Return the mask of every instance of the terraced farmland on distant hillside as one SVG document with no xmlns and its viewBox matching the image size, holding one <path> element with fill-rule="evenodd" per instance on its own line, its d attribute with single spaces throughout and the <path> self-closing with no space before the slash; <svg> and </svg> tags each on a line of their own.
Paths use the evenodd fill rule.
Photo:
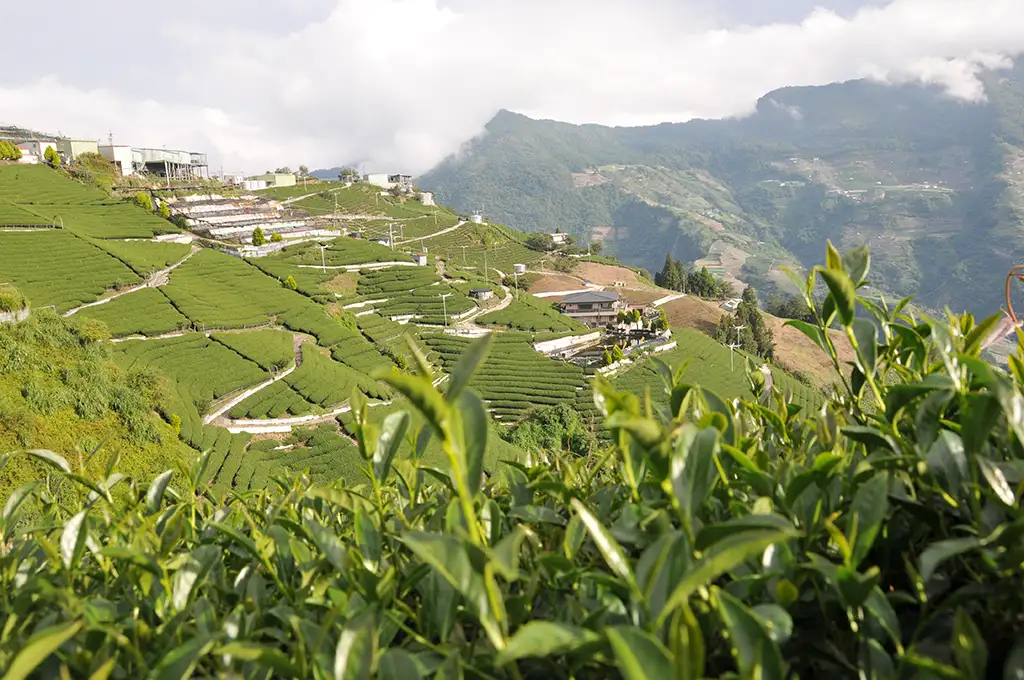
<svg viewBox="0 0 1024 680">
<path fill-rule="evenodd" d="M 748 398 L 752 397 L 745 371 L 744 354 L 737 352 L 735 359 L 735 369 L 730 371 L 730 350 L 709 336 L 690 329 L 673 329 L 673 337 L 678 344 L 677 348 L 656 355 L 674 369 L 686 363 L 683 382 L 699 385 L 725 399 L 740 397 Z M 662 381 L 648 359 L 643 361 L 613 379 L 617 387 L 641 396 L 649 388 L 652 398 L 659 404 L 668 404 Z M 802 383 L 783 371 L 773 368 L 772 372 L 776 386 L 782 391 L 791 390 L 794 403 L 813 408 L 820 406 L 824 395 L 815 388 Z"/>
<path fill-rule="evenodd" d="M 170 301 L 156 288 L 145 288 L 121 296 L 101 305 L 85 308 L 76 313 L 77 317 L 90 318 L 103 322 L 114 337 L 134 335 L 154 336 L 176 331 L 189 326 L 190 322 L 174 308 Z"/>
<path fill-rule="evenodd" d="M 5 232 L 0 229 L 0 281 L 14 284 L 28 297 L 32 305 L 38 307 L 54 305 L 60 313 L 84 303 L 95 301 L 103 295 L 107 290 L 140 282 L 138 275 L 106 252 L 63 230 L 49 230 L 33 232 Z"/>
<path fill-rule="evenodd" d="M 341 478 L 352 485 L 366 482 L 366 478 L 358 469 L 364 464 L 355 446 L 349 439 L 326 427 L 320 427 L 304 444 L 300 443 L 283 450 L 276 450 L 280 444 L 272 440 L 256 442 L 237 460 L 237 467 L 232 460 L 227 461 L 222 469 L 224 477 L 232 477 L 223 484 L 232 484 L 237 491 L 266 488 L 274 475 L 295 474 L 308 470 L 312 482 L 321 484 L 332 483 Z M 218 485 L 223 482 L 218 477 Z"/>
<path fill-rule="evenodd" d="M 127 341 L 116 346 L 116 353 L 124 366 L 138 365 L 151 367 L 168 378 L 168 396 L 160 408 L 167 419 L 176 414 L 181 418 L 181 438 L 195 447 L 202 448 L 210 436 L 209 428 L 202 426 L 202 416 L 214 401 L 231 393 L 259 383 L 270 377 L 257 364 L 242 357 L 227 347 L 198 333 L 191 333 L 179 338 L 145 341 Z"/>
<path fill-rule="evenodd" d="M 585 388 L 583 369 L 568 363 L 550 359 L 536 352 L 530 343 L 531 335 L 518 333 L 503 333 L 495 336 L 490 355 L 470 383 L 484 398 L 495 417 L 505 420 L 517 420 L 534 407 L 577 402 L 579 392 Z M 470 340 L 439 334 L 424 335 L 424 342 L 440 355 L 440 361 L 445 372 L 453 370 L 461 354 L 469 344 Z"/>
</svg>

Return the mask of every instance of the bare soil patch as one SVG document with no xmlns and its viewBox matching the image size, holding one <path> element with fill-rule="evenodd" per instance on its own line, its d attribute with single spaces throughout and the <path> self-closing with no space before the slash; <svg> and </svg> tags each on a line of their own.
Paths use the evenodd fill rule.
<svg viewBox="0 0 1024 680">
<path fill-rule="evenodd" d="M 530 287 L 528 292 L 532 294 L 582 289 L 584 286 L 582 280 L 576 277 L 564 274 L 542 274 Z"/>
<path fill-rule="evenodd" d="M 573 271 L 575 275 L 586 279 L 592 283 L 607 286 L 613 286 L 619 282 L 626 287 L 654 288 L 653 284 L 641 278 L 633 271 L 627 268 L 591 262 L 580 262 Z"/>
<path fill-rule="evenodd" d="M 356 291 L 359 273 L 349 272 L 337 275 L 325 284 L 325 288 L 331 292 L 346 294 L 354 293 Z"/>
</svg>

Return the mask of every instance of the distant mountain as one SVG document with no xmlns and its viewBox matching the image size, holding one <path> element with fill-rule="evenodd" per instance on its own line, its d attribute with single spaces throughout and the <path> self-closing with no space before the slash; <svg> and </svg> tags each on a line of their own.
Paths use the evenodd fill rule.
<svg viewBox="0 0 1024 680">
<path fill-rule="evenodd" d="M 312 170 L 310 176 L 323 180 L 336 180 L 338 177 L 342 169 L 341 167 L 332 167 L 334 168 Z"/>
<path fill-rule="evenodd" d="M 866 81 L 776 90 L 759 100 L 756 113 L 746 118 L 622 128 L 540 121 L 503 110 L 488 125 L 485 134 L 417 180 L 445 203 L 464 210 L 482 206 L 490 217 L 524 229 L 554 231 L 557 227 L 585 238 L 604 239 L 609 250 L 631 265 L 659 269 L 667 252 L 763 289 L 790 286 L 778 265 L 807 266 L 822 262 L 827 238 L 843 249 L 867 241 L 873 253 L 872 282 L 891 297 L 918 294 L 921 303 L 933 308 L 950 307 L 986 315 L 998 310 L 1005 271 L 1024 257 L 1024 65 L 1013 70 L 985 74 L 989 102 L 975 105 L 951 99 L 934 87 L 886 86 Z"/>
</svg>

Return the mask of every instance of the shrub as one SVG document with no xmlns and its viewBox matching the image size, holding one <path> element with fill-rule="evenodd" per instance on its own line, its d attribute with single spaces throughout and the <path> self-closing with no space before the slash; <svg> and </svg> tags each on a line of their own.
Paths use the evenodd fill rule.
<svg viewBox="0 0 1024 680">
<path fill-rule="evenodd" d="M 45 162 L 52 167 L 56 168 L 61 166 L 61 161 L 59 153 L 52 147 L 47 147 L 43 154 Z"/>
<path fill-rule="evenodd" d="M 161 201 L 159 205 L 158 212 L 159 216 L 164 219 L 170 220 L 171 216 L 171 213 L 169 205 L 166 201 Z"/>
<path fill-rule="evenodd" d="M 263 229 L 260 227 L 256 227 L 253 232 L 252 237 L 252 244 L 255 246 L 260 246 L 265 245 L 267 241 Z"/>
<path fill-rule="evenodd" d="M 15 312 L 24 309 L 28 304 L 26 297 L 16 288 L 11 286 L 3 285 L 0 288 L 0 312 Z"/>
<path fill-rule="evenodd" d="M 7 160 L 16 161 L 22 159 L 22 154 L 21 150 L 17 145 L 10 141 L 0 140 L 0 160 Z"/>
<path fill-rule="evenodd" d="M 290 275 L 284 280 L 283 285 L 286 289 L 293 290 L 297 290 L 298 286 L 294 276 Z"/>
<path fill-rule="evenodd" d="M 611 357 L 613 363 L 621 361 L 624 359 L 624 354 L 622 349 L 618 345 L 614 345 L 611 350 Z"/>
<path fill-rule="evenodd" d="M 283 238 L 282 234 L 278 233 L 273 233 L 270 238 L 270 241 L 275 243 L 282 242 Z"/>
<path fill-rule="evenodd" d="M 830 247 L 829 268 L 815 268 L 830 290 L 827 301 L 857 357 L 846 373 L 827 333 L 830 318 L 790 323 L 821 347 L 836 367 L 839 390 L 821 409 L 801 409 L 751 375 L 759 399 L 727 401 L 668 370 L 659 371 L 670 408 L 659 408 L 596 377 L 594 390 L 613 443 L 585 455 L 543 450 L 497 469 L 485 463 L 490 446 L 485 402 L 466 386 L 496 341 L 489 336 L 469 348 L 441 394 L 427 374 L 381 376 L 421 411 L 422 429 L 400 410 L 375 423 L 364 399 L 352 398 L 353 457 L 367 482 L 323 486 L 302 475 L 270 481 L 273 441 L 250 450 L 242 478 L 250 493 L 215 496 L 206 482 L 209 455 L 146 483 L 109 473 L 90 481 L 81 462 L 38 450 L 26 455 L 53 472 L 46 483 L 17 490 L 0 519 L 0 617 L 17 621 L 0 640 L 0 667 L 20 676 L 198 677 L 563 678 L 955 678 L 1018 677 L 1024 670 L 1024 536 L 1020 504 L 1024 342 L 1006 372 L 978 360 L 979 349 L 999 319 L 928 322 L 857 296 L 869 268 L 866 249 L 841 256 Z M 436 437 L 447 461 L 443 470 L 395 457 L 404 442 L 424 447 Z M 62 486 L 80 490 L 73 502 L 58 503 L 51 489 Z"/>
<path fill-rule="evenodd" d="M 151 196 L 145 192 L 140 191 L 135 194 L 133 201 L 136 205 L 150 212 L 153 212 L 153 205 Z"/>
</svg>

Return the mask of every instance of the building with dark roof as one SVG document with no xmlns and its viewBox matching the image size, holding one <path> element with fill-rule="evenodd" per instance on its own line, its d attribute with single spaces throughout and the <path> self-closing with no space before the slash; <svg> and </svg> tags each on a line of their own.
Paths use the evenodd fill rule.
<svg viewBox="0 0 1024 680">
<path fill-rule="evenodd" d="M 562 299 L 558 305 L 561 312 L 591 327 L 599 327 L 615 323 L 618 314 L 624 307 L 618 292 L 612 291 L 588 291 L 571 294 Z"/>
</svg>

